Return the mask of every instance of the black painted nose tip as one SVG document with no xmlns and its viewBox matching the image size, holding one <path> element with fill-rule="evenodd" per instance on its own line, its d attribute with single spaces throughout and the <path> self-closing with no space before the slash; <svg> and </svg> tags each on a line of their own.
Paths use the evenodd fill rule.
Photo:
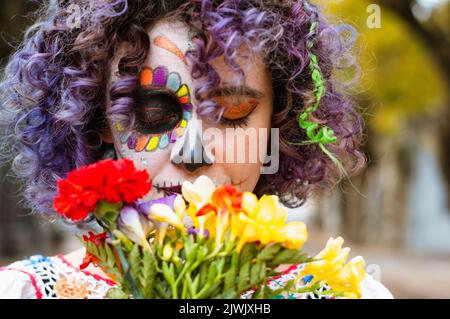
<svg viewBox="0 0 450 319">
<path fill-rule="evenodd" d="M 185 152 L 184 148 L 181 148 L 177 155 L 171 160 L 173 164 L 178 165 L 183 165 L 189 172 L 193 172 L 202 167 L 212 165 L 212 161 L 204 160 L 205 153 L 204 155 L 205 150 L 202 144 L 200 142 L 196 147 Z"/>
<path fill-rule="evenodd" d="M 210 165 L 212 164 L 205 163 L 201 162 L 203 163 L 183 163 L 184 167 L 190 172 L 193 172 L 200 168 L 204 166 Z"/>
</svg>

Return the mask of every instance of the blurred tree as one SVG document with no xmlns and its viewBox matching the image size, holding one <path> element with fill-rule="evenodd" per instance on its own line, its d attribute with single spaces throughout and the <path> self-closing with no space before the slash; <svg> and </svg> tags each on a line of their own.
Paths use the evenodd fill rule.
<svg viewBox="0 0 450 319">
<path fill-rule="evenodd" d="M 442 9 L 434 11 L 430 17 L 424 21 L 419 21 L 414 15 L 412 9 L 425 11 L 428 9 L 415 0 L 402 0 L 396 1 L 380 0 L 380 3 L 392 10 L 406 21 L 408 24 L 426 44 L 429 48 L 436 61 L 441 68 L 446 81 L 446 85 L 447 91 L 450 86 L 450 29 L 449 25 L 450 1 L 443 1 Z M 438 135 L 441 145 L 440 149 L 441 165 L 447 182 L 448 194 L 448 205 L 450 208 L 450 143 L 447 142 L 450 140 L 450 125 L 447 120 L 450 119 L 450 107 L 447 99 L 446 107 L 447 106 L 442 118 L 443 120 L 438 122 L 439 131 Z"/>
<path fill-rule="evenodd" d="M 367 137 L 365 147 L 368 163 L 366 170 L 351 180 L 367 198 L 362 197 L 347 183 L 343 183 L 341 210 L 341 228 L 347 238 L 359 241 L 382 241 L 402 245 L 404 237 L 404 228 L 407 211 L 406 202 L 413 155 L 421 131 L 435 129 L 436 123 L 448 121 L 448 98 L 447 94 L 448 82 L 448 40 L 446 25 L 441 26 L 440 22 L 433 22 L 431 26 L 424 26 L 416 20 L 411 11 L 411 6 L 414 1 L 355 1 L 345 0 L 335 1 L 315 0 L 328 12 L 333 14 L 333 22 L 341 22 L 354 26 L 358 33 L 355 54 L 361 75 L 352 91 L 367 123 Z M 371 28 L 366 21 L 371 14 L 368 7 L 375 2 L 381 6 L 381 28 Z M 434 32 L 434 28 L 439 28 L 432 37 L 427 37 L 427 32 Z M 442 145 L 441 150 L 449 147 L 448 142 Z M 436 21 L 447 20 L 439 16 Z M 443 162 L 443 167 L 448 168 L 447 162 Z"/>
</svg>

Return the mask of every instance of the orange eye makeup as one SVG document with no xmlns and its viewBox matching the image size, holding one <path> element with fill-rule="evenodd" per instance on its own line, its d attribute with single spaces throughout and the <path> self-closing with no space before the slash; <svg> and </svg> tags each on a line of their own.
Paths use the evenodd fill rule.
<svg viewBox="0 0 450 319">
<path fill-rule="evenodd" d="M 225 110 L 223 114 L 223 117 L 230 120 L 234 120 L 242 118 L 247 116 L 255 109 L 259 102 L 255 101 L 247 101 L 249 102 L 245 102 L 237 104 L 225 105 Z"/>
<path fill-rule="evenodd" d="M 224 108 L 224 112 L 223 113 L 220 122 L 224 125 L 235 127 L 238 126 L 242 127 L 247 125 L 248 117 L 258 105 L 258 100 L 254 99 L 237 98 L 215 97 L 214 100 L 217 104 Z"/>
<path fill-rule="evenodd" d="M 242 99 L 219 97 L 215 97 L 213 100 L 219 105 L 224 108 L 223 117 L 229 120 L 237 120 L 245 117 L 249 115 L 258 105 L 258 101 L 254 99 Z"/>
</svg>

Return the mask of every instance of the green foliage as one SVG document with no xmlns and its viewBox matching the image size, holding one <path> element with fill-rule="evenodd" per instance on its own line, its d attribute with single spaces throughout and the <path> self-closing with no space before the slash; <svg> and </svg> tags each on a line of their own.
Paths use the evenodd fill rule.
<svg viewBox="0 0 450 319">
<path fill-rule="evenodd" d="M 117 219 L 119 215 L 120 209 L 121 209 L 123 204 L 121 202 L 117 203 L 110 203 L 106 201 L 99 201 L 97 205 L 96 212 L 95 210 L 94 214 L 98 220 L 100 220 L 106 225 L 109 230 L 113 231 L 117 226 Z"/>
<path fill-rule="evenodd" d="M 245 244 L 239 254 L 229 243 L 216 250 L 213 241 L 200 242 L 192 236 L 181 236 L 178 244 L 182 249 L 175 250 L 177 243 L 172 240 L 166 239 L 163 245 L 171 245 L 174 252 L 169 260 L 162 257 L 162 250 L 155 246 L 156 253 L 137 244 L 130 244 L 120 239 L 113 243 L 97 246 L 90 242 L 85 242 L 87 250 L 98 258 L 101 267 L 107 272 L 114 274 L 120 287 L 111 290 L 108 294 L 108 298 L 127 298 L 133 295 L 133 290 L 129 280 L 132 279 L 143 298 L 194 298 L 237 298 L 243 293 L 251 289 L 257 288 L 252 298 L 267 298 L 275 296 L 272 290 L 266 286 L 267 277 L 277 273 L 275 269 L 282 264 L 296 263 L 308 261 L 306 255 L 300 250 L 290 250 L 285 248 L 280 244 L 274 244 L 265 246 L 254 243 Z M 130 268 L 127 272 L 118 265 L 114 251 L 119 249 L 119 245 Z"/>
<path fill-rule="evenodd" d="M 109 290 L 106 296 L 109 299 L 129 299 L 129 294 L 125 293 L 120 286 Z"/>
<path fill-rule="evenodd" d="M 142 293 L 144 298 L 148 299 L 153 297 L 154 293 L 154 282 L 157 271 L 155 257 L 151 251 L 147 251 L 142 258 L 142 270 L 139 274 L 139 282 L 142 288 Z"/>
</svg>

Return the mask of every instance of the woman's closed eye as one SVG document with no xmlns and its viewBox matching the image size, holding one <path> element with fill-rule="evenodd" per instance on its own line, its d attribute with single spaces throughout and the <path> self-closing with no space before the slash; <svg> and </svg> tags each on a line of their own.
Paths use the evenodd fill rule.
<svg viewBox="0 0 450 319">
<path fill-rule="evenodd" d="M 141 134 L 159 134 L 167 132 L 175 128 L 182 119 L 183 115 L 182 108 L 175 96 L 169 92 L 159 89 L 147 89 L 139 88 L 136 95 L 135 110 L 136 120 L 134 129 Z"/>
<path fill-rule="evenodd" d="M 216 101 L 225 109 L 222 116 L 221 121 L 222 124 L 235 127 L 237 126 L 241 127 L 247 125 L 249 116 L 258 105 L 258 101 L 254 100 L 250 100 L 246 101 L 231 102 L 221 101 Z"/>
</svg>

